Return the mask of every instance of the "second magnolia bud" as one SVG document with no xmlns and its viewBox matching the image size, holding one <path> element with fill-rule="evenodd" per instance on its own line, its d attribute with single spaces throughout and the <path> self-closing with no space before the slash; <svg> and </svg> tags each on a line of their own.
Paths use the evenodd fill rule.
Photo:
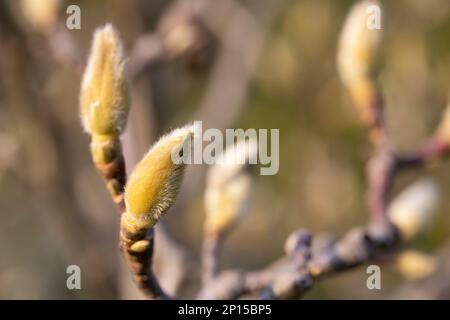
<svg viewBox="0 0 450 320">
<path fill-rule="evenodd" d="M 192 138 L 193 129 L 190 125 L 176 130 L 163 137 L 155 144 L 138 164 L 131 175 L 125 189 L 126 212 L 123 216 L 123 224 L 129 233 L 138 233 L 152 227 L 158 222 L 160 218 L 172 205 L 175 201 L 182 179 L 185 165 L 183 163 L 177 164 L 172 161 L 172 154 L 181 150 L 186 141 Z"/>
</svg>

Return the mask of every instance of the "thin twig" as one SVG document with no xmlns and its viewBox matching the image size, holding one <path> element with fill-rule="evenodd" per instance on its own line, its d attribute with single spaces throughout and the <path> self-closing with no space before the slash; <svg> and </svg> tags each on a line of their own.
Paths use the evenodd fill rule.
<svg viewBox="0 0 450 320">
<path fill-rule="evenodd" d="M 219 261 L 221 250 L 223 243 L 223 236 L 216 234 L 210 234 L 205 236 L 203 244 L 202 261 L 202 281 L 204 286 L 212 280 L 212 279 L 216 277 L 219 271 L 220 261 Z"/>
</svg>

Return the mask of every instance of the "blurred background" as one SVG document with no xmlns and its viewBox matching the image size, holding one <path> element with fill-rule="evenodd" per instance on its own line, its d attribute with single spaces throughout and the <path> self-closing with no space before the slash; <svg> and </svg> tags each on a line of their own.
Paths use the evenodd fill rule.
<svg viewBox="0 0 450 320">
<path fill-rule="evenodd" d="M 280 128 L 280 171 L 274 176 L 255 176 L 251 212 L 231 233 L 223 252 L 223 267 L 257 269 L 282 256 L 285 238 L 297 228 L 307 228 L 315 234 L 340 236 L 349 228 L 367 223 L 365 163 L 370 150 L 366 129 L 361 125 L 349 95 L 337 77 L 336 54 L 340 30 L 353 1 L 317 0 L 296 0 L 84 1 L 0 1 L 0 299 L 116 299 L 139 298 L 118 250 L 118 214 L 101 178 L 93 166 L 89 152 L 89 138 L 81 129 L 78 112 L 78 99 L 81 77 L 95 28 L 110 22 L 117 28 L 126 47 L 132 92 L 132 107 L 127 130 L 123 138 L 128 172 L 160 134 L 194 120 L 203 120 L 205 126 L 217 128 Z M 378 66 L 377 80 L 385 98 L 388 127 L 397 148 L 405 152 L 413 150 L 432 133 L 447 103 L 450 78 L 450 2 L 445 0 L 380 1 L 384 9 L 384 38 Z M 412 243 L 412 247 L 432 255 L 437 262 L 431 273 L 420 279 L 409 279 L 390 261 L 382 265 L 382 290 L 368 290 L 366 268 L 362 267 L 319 281 L 307 298 L 450 298 L 450 164 L 444 161 L 425 172 L 410 171 L 399 177 L 393 195 L 420 176 L 433 177 L 442 191 L 438 212 L 429 231 Z M 197 288 L 204 215 L 203 200 L 206 166 L 196 165 L 188 168 L 179 198 L 157 231 L 156 268 L 163 286 L 190 298 Z M 81 267 L 81 290 L 68 291 L 66 267 L 74 264 Z M 67 7 L 75 3 L 81 10 L 81 30 L 66 29 Z"/>
</svg>

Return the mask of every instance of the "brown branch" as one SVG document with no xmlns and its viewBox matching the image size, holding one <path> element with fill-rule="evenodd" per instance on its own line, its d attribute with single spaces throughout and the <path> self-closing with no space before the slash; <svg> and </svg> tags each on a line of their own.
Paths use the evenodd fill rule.
<svg viewBox="0 0 450 320">
<path fill-rule="evenodd" d="M 113 141 L 108 141 L 106 146 L 102 146 L 109 149 L 113 154 L 111 159 L 105 163 L 101 163 L 94 160 L 95 165 L 97 170 L 104 180 L 108 190 L 110 192 L 112 199 L 116 205 L 118 209 L 120 214 L 125 211 L 124 192 L 127 176 L 126 177 L 125 163 L 124 158 L 122 152 L 122 146 L 120 140 Z"/>
<path fill-rule="evenodd" d="M 417 151 L 411 155 L 403 156 L 398 156 L 396 160 L 399 167 L 403 168 L 414 167 L 422 167 L 432 163 L 437 160 L 444 158 L 449 154 L 450 150 L 450 145 L 445 141 L 436 136 L 427 141 L 417 149 Z"/>
<path fill-rule="evenodd" d="M 312 254 L 311 260 L 306 263 L 298 263 L 294 257 L 284 257 L 274 264 L 262 270 L 248 272 L 240 271 L 233 271 L 231 276 L 230 271 L 226 271 L 217 276 L 208 287 L 203 290 L 198 297 L 202 299 L 236 299 L 245 295 L 258 296 L 263 299 L 297 299 L 301 297 L 311 289 L 314 282 L 328 275 L 353 268 L 366 262 L 380 259 L 384 256 L 397 250 L 399 243 L 391 243 L 389 247 L 382 245 L 378 239 L 373 239 L 370 234 L 368 228 L 353 228 L 343 238 L 330 248 Z"/>
<path fill-rule="evenodd" d="M 203 242 L 202 259 L 202 281 L 204 286 L 211 281 L 216 277 L 219 272 L 220 261 L 220 255 L 223 244 L 224 236 L 217 234 L 206 234 Z"/>
<path fill-rule="evenodd" d="M 122 226 L 120 234 L 120 248 L 133 275 L 134 282 L 145 296 L 152 299 L 170 299 L 170 298 L 161 287 L 156 277 L 152 271 L 152 263 L 154 244 L 154 228 L 150 229 L 146 234 L 136 237 L 127 233 Z M 131 250 L 131 247 L 137 243 L 138 241 L 146 244 L 145 248 L 141 251 Z"/>
</svg>

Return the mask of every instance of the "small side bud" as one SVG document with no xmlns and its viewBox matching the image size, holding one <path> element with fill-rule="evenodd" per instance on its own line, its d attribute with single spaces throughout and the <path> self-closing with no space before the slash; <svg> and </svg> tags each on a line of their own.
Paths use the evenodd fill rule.
<svg viewBox="0 0 450 320">
<path fill-rule="evenodd" d="M 128 232 L 133 233 L 144 231 L 152 227 L 158 222 L 161 217 L 174 203 L 181 184 L 185 166 L 183 162 L 175 163 L 172 159 L 173 153 L 185 151 L 184 146 L 186 142 L 191 141 L 193 134 L 193 128 L 191 125 L 175 130 L 160 139 L 149 151 L 133 171 L 126 186 L 125 191 L 126 212 L 123 216 L 123 224 Z"/>
<path fill-rule="evenodd" d="M 251 183 L 251 175 L 248 169 L 249 160 L 255 157 L 257 153 L 257 143 L 253 140 L 243 140 L 232 146 L 229 146 L 223 154 L 219 158 L 216 164 L 211 167 L 207 175 L 207 186 L 205 194 L 205 205 L 206 211 L 205 230 L 207 234 L 213 234 L 222 233 L 233 225 L 247 210 L 249 203 L 249 198 Z"/>
<path fill-rule="evenodd" d="M 118 137 L 124 130 L 126 123 L 130 104 L 129 97 L 128 85 L 125 72 L 125 60 L 122 45 L 117 32 L 111 24 L 107 24 L 102 28 L 96 29 L 87 66 L 82 79 L 80 99 L 80 111 L 82 123 L 86 131 L 92 135 L 93 139 L 100 136 L 99 140 L 108 140 L 102 137 Z"/>
<path fill-rule="evenodd" d="M 392 222 L 399 230 L 401 235 L 404 240 L 410 240 L 422 232 L 429 225 L 435 214 L 438 202 L 439 194 L 437 187 L 431 180 L 425 179 L 427 180 L 421 180 L 411 185 L 394 199 L 388 210 Z"/>
<path fill-rule="evenodd" d="M 130 247 L 131 252 L 140 253 L 147 251 L 150 247 L 150 241 L 148 240 L 141 240 L 134 242 Z"/>
</svg>

